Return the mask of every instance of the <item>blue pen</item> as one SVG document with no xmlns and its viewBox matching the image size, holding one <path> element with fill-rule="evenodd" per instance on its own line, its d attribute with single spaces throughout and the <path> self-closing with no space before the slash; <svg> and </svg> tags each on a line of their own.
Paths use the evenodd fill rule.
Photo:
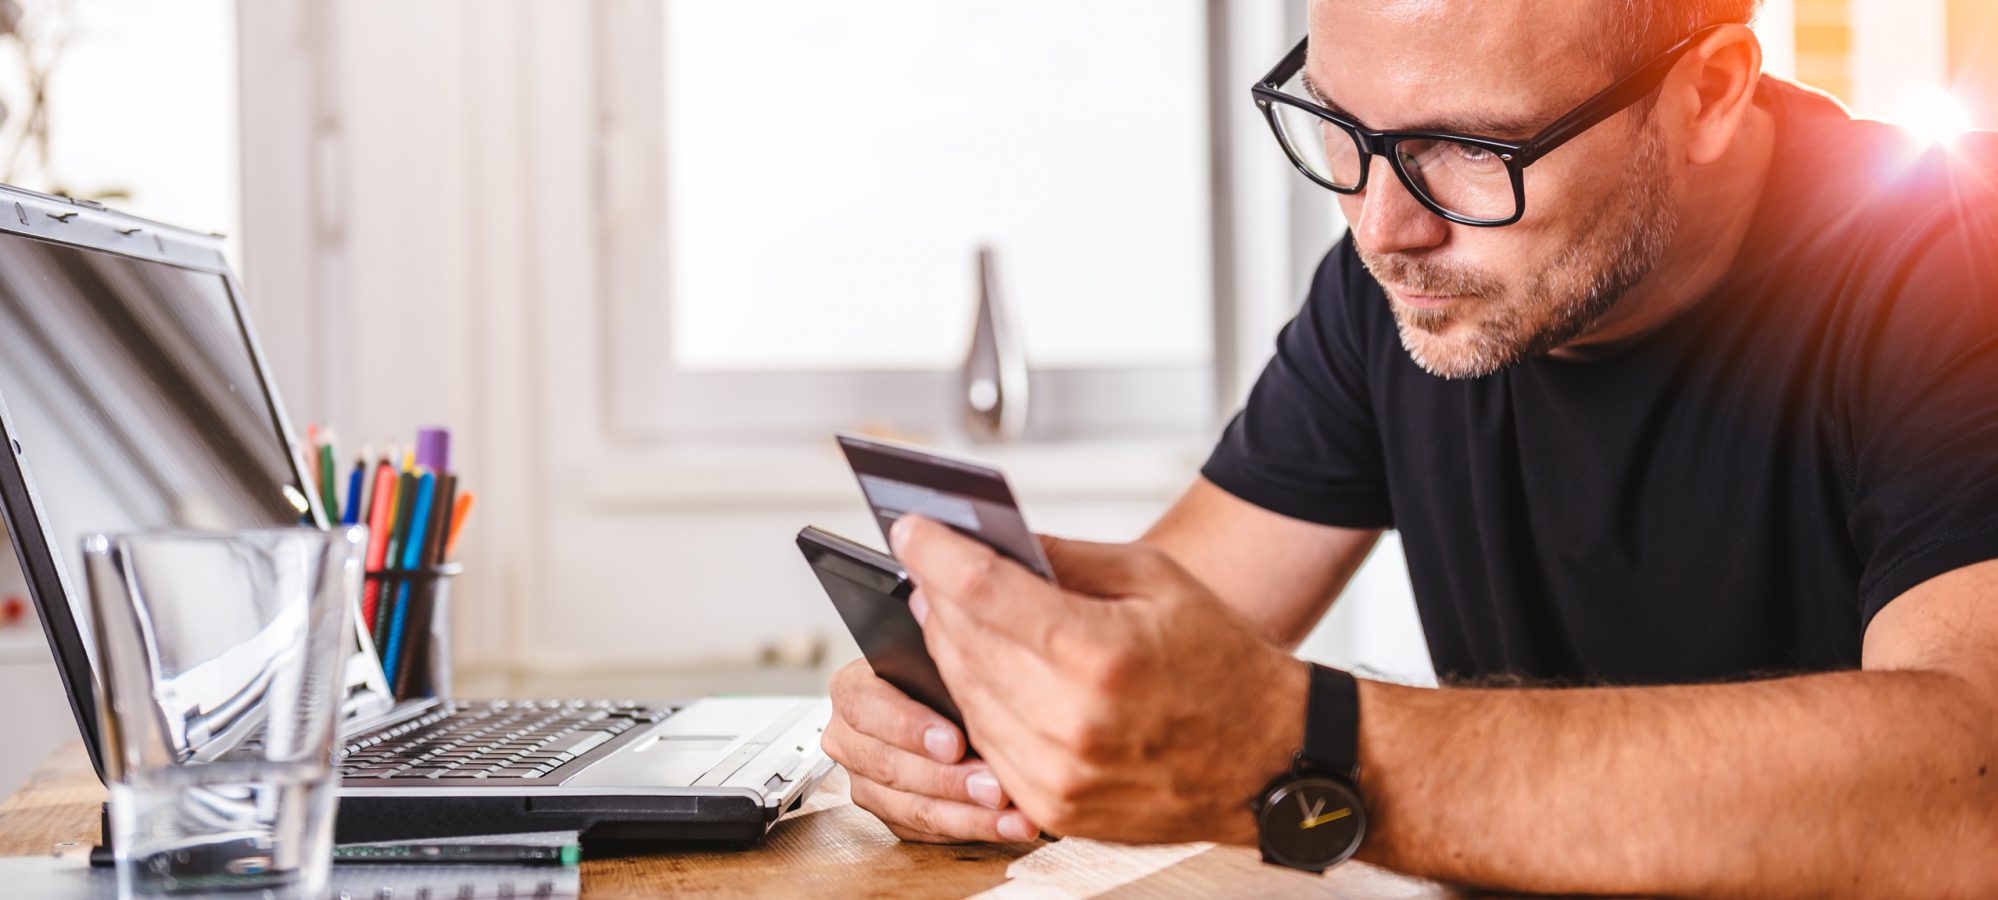
<svg viewBox="0 0 1998 900">
<path fill-rule="evenodd" d="M 430 519 L 437 477 L 432 473 L 424 472 L 419 479 L 408 535 L 400 567 L 407 572 L 413 573 L 421 567 L 426 528 Z M 395 683 L 401 648 L 409 588 L 409 580 L 399 582 L 392 611 L 384 661 L 384 673 L 391 686 Z"/>
<path fill-rule="evenodd" d="M 348 502 L 343 512 L 343 524 L 349 526 L 359 524 L 364 499 L 362 495 L 363 476 L 365 464 L 358 461 L 350 476 L 348 491 Z"/>
</svg>

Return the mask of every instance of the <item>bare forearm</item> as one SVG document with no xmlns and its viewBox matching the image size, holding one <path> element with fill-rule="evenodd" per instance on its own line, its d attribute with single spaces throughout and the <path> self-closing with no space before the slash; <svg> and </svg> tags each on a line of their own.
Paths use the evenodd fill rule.
<svg viewBox="0 0 1998 900">
<path fill-rule="evenodd" d="M 1956 894 L 1991 894 L 1998 882 L 1998 703 L 1958 677 L 1930 671 L 1838 673 L 1729 685 L 1573 690 L 1421 690 L 1364 682 L 1361 761 L 1374 824 L 1362 857 L 1407 872 L 1470 884 L 1533 891 L 1652 891 L 1766 895 L 1881 894 L 1951 885 Z"/>
<path fill-rule="evenodd" d="M 1163 551 L 1214 592 L 1273 644 L 1294 649 L 1311 631 L 1377 543 L 1380 531 L 1337 528 L 1298 521 L 1253 506 L 1200 479 L 1138 542 Z"/>
</svg>

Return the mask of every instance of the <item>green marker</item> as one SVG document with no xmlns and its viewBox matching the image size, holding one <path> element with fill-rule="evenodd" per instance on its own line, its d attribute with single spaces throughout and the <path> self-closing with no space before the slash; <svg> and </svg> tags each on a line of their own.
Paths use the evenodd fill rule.
<svg viewBox="0 0 1998 900">
<path fill-rule="evenodd" d="M 329 522 L 336 523 L 341 520 L 335 484 L 336 477 L 333 445 L 329 433 L 328 440 L 319 446 L 320 489 L 322 504 L 328 517 Z"/>
</svg>

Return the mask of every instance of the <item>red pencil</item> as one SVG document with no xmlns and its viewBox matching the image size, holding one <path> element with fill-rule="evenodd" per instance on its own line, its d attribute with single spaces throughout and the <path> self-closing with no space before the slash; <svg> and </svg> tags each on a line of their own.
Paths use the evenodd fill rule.
<svg viewBox="0 0 1998 900">
<path fill-rule="evenodd" d="M 384 461 L 377 466 L 370 503 L 369 540 L 366 559 L 366 567 L 369 572 L 382 570 L 386 558 L 396 478 L 396 470 Z M 366 583 L 361 613 L 363 623 L 373 623 L 379 594 L 379 582 L 370 578 Z"/>
</svg>

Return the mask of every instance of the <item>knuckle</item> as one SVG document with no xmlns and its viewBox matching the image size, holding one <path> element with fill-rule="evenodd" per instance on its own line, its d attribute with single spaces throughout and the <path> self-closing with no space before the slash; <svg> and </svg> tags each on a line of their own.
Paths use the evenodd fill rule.
<svg viewBox="0 0 1998 900">
<path fill-rule="evenodd" d="M 844 736 L 846 732 L 844 722 L 835 716 L 828 724 L 820 739 L 820 747 L 826 755 L 842 765 L 846 765 L 844 741 Z"/>
<path fill-rule="evenodd" d="M 885 820 L 881 806 L 882 788 L 876 783 L 862 775 L 851 775 L 849 794 L 853 804 L 867 812 Z"/>
<path fill-rule="evenodd" d="M 1116 735 L 1112 729 L 1096 723 L 1086 723 L 1078 728 L 1073 749 L 1078 759 L 1086 763 L 1093 764 L 1112 762 L 1118 757 L 1120 745 Z"/>
<path fill-rule="evenodd" d="M 996 590 L 1000 569 L 998 557 L 990 552 L 982 552 L 973 557 L 966 565 L 961 574 L 958 591 L 963 600 L 989 600 Z"/>
<path fill-rule="evenodd" d="M 1032 804 L 1032 808 L 1025 810 L 1036 824 L 1056 834 L 1075 834 L 1083 823 L 1087 803 L 1084 779 L 1071 775 L 1057 775 L 1050 778 L 1045 793 Z"/>
<path fill-rule="evenodd" d="M 1116 697 L 1128 693 L 1140 681 L 1144 662 L 1138 655 L 1118 646 L 1099 646 L 1080 652 L 1082 673 L 1088 685 L 1096 696 Z"/>
<path fill-rule="evenodd" d="M 1112 719 L 1091 705 L 1070 714 L 1054 730 L 1055 737 L 1078 765 L 1096 766 L 1112 764 L 1121 756 L 1124 744 L 1121 729 L 1112 724 Z M 1073 777 L 1080 775 L 1072 771 L 1064 774 Z"/>
<path fill-rule="evenodd" d="M 927 834 L 938 835 L 945 834 L 930 804 L 922 802 L 916 802 L 908 805 L 899 817 L 899 824 Z"/>
<path fill-rule="evenodd" d="M 822 744 L 828 755 L 845 768 L 854 779 L 856 786 L 863 780 L 872 783 L 885 783 L 881 748 L 874 742 L 854 736 L 843 736 L 839 741 Z M 828 742 L 832 733 L 829 728 Z"/>
<path fill-rule="evenodd" d="M 873 766 L 872 777 L 887 788 L 906 793 L 925 794 L 923 780 L 911 771 L 914 767 L 904 758 L 900 758 L 883 748 L 871 762 Z"/>
<path fill-rule="evenodd" d="M 829 693 L 836 711 L 843 717 L 850 717 L 854 707 L 866 686 L 866 679 L 872 677 L 872 672 L 864 669 L 865 660 L 856 660 L 852 663 L 842 667 L 834 674 L 829 686 Z"/>
</svg>

